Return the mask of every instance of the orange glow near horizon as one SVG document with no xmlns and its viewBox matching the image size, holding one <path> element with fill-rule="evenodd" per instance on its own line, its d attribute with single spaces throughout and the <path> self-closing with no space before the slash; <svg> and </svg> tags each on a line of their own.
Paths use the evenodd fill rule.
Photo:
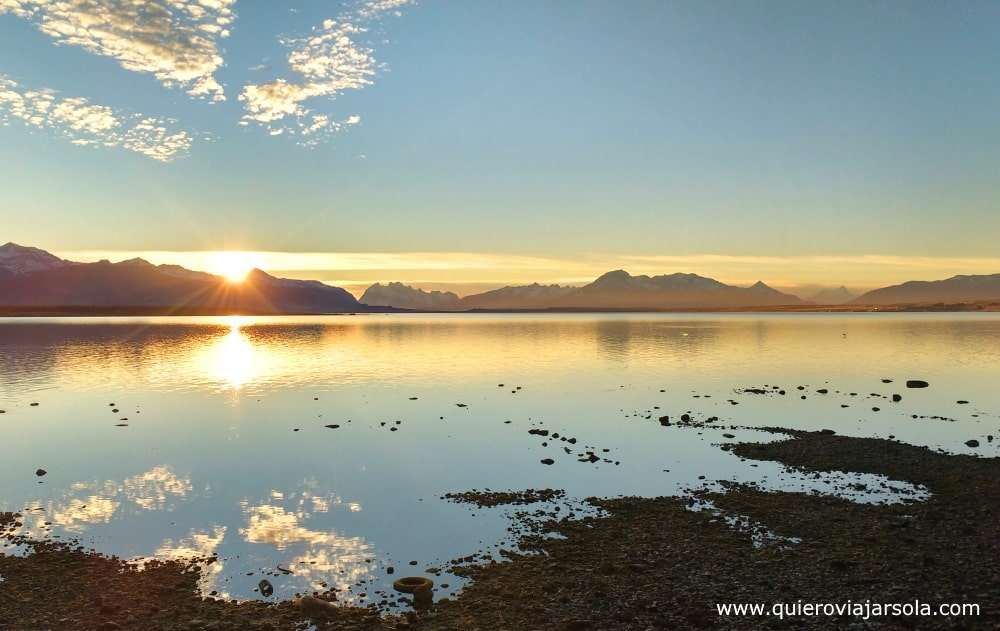
<svg viewBox="0 0 1000 631">
<path fill-rule="evenodd" d="M 221 251 L 212 253 L 208 263 L 208 272 L 222 276 L 232 283 L 240 283 L 244 281 L 251 270 L 259 266 L 260 262 L 253 253 L 241 251 Z"/>
</svg>

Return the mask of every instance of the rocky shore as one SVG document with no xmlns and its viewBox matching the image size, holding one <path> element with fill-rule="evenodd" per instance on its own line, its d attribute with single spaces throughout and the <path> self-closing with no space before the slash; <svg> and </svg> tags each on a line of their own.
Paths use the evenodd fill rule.
<svg viewBox="0 0 1000 631">
<path fill-rule="evenodd" d="M 836 497 L 771 491 L 730 484 L 725 492 L 700 492 L 687 497 L 590 499 L 603 515 L 559 520 L 554 512 L 536 525 L 506 561 L 454 568 L 472 581 L 458 597 L 403 616 L 384 615 L 373 609 L 327 606 L 335 592 L 274 604 L 205 598 L 197 591 L 200 563 L 154 562 L 142 566 L 89 552 L 68 543 L 31 540 L 15 533 L 18 514 L 0 514 L 0 536 L 30 548 L 29 555 L 0 555 L 0 628 L 14 630 L 71 629 L 235 629 L 394 629 L 460 630 L 747 629 L 774 628 L 803 629 L 1000 629 L 1000 461 L 941 453 L 888 440 L 769 428 L 788 437 L 773 443 L 741 443 L 723 446 L 742 458 L 775 461 L 819 476 L 828 471 L 873 473 L 927 487 L 930 499 L 889 504 L 860 504 Z M 752 617 L 719 616 L 716 603 L 796 603 L 816 603 L 954 603 L 978 603 L 979 616 L 875 616 L 867 620 L 846 616 Z M 540 493 L 490 493 L 480 499 L 471 491 L 454 498 L 480 505 L 534 502 Z"/>
</svg>

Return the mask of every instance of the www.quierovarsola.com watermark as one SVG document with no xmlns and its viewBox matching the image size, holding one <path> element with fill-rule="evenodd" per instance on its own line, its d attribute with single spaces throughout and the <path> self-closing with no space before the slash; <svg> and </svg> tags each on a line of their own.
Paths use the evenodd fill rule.
<svg viewBox="0 0 1000 631">
<path fill-rule="evenodd" d="M 717 615 L 724 617 L 766 616 L 782 619 L 800 617 L 852 617 L 864 620 L 881 617 L 934 616 L 959 617 L 980 615 L 980 605 L 976 603 L 944 603 L 935 605 L 918 601 L 903 603 L 886 603 L 867 600 L 863 602 L 848 601 L 840 603 L 821 603 L 799 601 L 793 602 L 779 602 L 769 605 L 765 603 L 719 603 L 715 604 Z"/>
</svg>

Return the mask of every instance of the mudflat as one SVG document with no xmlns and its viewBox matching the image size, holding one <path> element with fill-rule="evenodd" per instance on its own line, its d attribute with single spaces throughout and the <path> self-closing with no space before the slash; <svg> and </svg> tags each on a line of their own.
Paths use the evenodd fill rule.
<svg viewBox="0 0 1000 631">
<path fill-rule="evenodd" d="M 506 561 L 456 567 L 454 571 L 473 580 L 459 595 L 401 615 L 380 612 L 376 607 L 327 607 L 319 601 L 336 601 L 334 590 L 276 603 L 230 601 L 200 594 L 197 579 L 210 558 L 190 562 L 154 561 L 143 565 L 94 553 L 68 541 L 38 540 L 17 533 L 18 513 L 2 514 L 4 537 L 25 547 L 27 554 L 0 556 L 0 621 L 5 629 L 296 629 L 315 625 L 320 629 L 492 629 L 841 628 L 864 621 L 848 616 L 726 616 L 718 614 L 719 603 L 836 603 L 978 603 L 978 616 L 874 616 L 863 624 L 881 628 L 995 628 L 1000 621 L 995 599 L 1000 585 L 1000 463 L 995 459 L 945 454 L 891 440 L 840 436 L 833 433 L 767 428 L 788 438 L 770 443 L 739 443 L 723 446 L 745 459 L 777 461 L 806 472 L 846 471 L 879 474 L 927 487 L 929 499 L 889 504 L 860 504 L 839 497 L 768 491 L 728 482 L 725 491 L 698 492 L 686 497 L 589 499 L 603 514 L 567 520 L 542 509 L 523 513 L 532 525 Z M 490 492 L 480 501 L 472 491 L 457 498 L 475 503 L 524 502 L 525 494 Z"/>
</svg>

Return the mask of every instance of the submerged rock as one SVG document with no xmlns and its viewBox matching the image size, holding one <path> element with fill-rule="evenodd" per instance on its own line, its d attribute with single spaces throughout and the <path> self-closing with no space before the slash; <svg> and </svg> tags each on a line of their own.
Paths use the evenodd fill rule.
<svg viewBox="0 0 1000 631">
<path fill-rule="evenodd" d="M 929 382 L 922 380 L 915 379 L 911 380 L 907 380 L 906 385 L 909 388 L 925 388 L 929 386 Z"/>
</svg>

